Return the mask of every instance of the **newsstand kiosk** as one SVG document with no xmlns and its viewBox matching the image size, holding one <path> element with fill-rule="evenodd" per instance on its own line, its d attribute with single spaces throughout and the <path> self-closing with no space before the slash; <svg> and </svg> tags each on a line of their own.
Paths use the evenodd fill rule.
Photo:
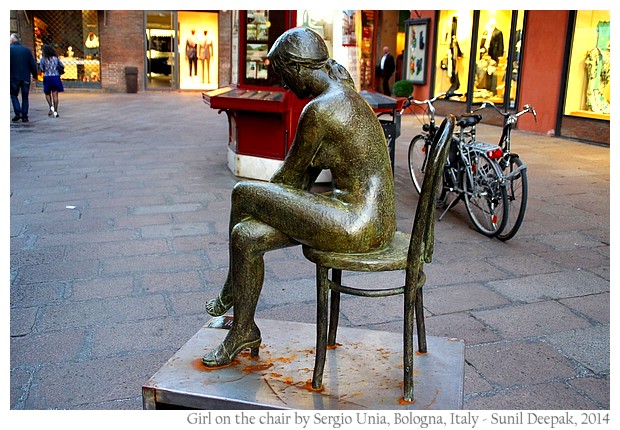
<svg viewBox="0 0 620 430">
<path fill-rule="evenodd" d="M 282 86 L 280 79 L 266 61 L 269 50 L 275 41 L 283 32 L 295 26 L 296 18 L 296 11 L 270 10 L 268 11 L 240 11 L 238 85 L 222 88 L 203 94 L 203 101 L 213 108 L 227 114 L 229 123 L 228 166 L 236 176 L 253 179 L 269 180 L 282 163 L 292 143 L 301 111 L 307 102 L 301 100 Z"/>
</svg>

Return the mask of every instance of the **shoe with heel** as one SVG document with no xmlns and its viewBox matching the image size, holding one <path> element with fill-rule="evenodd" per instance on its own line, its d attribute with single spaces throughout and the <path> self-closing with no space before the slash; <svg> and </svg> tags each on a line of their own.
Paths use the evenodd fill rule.
<svg viewBox="0 0 620 430">
<path fill-rule="evenodd" d="M 259 337 L 253 340 L 244 342 L 235 346 L 229 351 L 224 342 L 223 342 L 215 349 L 209 352 L 202 357 L 202 362 L 205 366 L 213 368 L 225 366 L 231 363 L 239 353 L 246 349 L 250 349 L 250 353 L 251 357 L 258 357 L 259 353 L 259 348 L 262 341 L 259 332 Z"/>
<path fill-rule="evenodd" d="M 232 301 L 229 303 L 224 302 L 222 298 L 222 292 L 215 298 L 207 301 L 205 305 L 205 309 L 208 314 L 215 317 L 224 315 L 233 305 Z"/>
</svg>

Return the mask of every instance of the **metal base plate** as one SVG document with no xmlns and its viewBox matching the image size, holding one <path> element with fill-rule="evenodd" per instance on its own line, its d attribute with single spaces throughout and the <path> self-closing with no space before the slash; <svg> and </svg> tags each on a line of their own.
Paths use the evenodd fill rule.
<svg viewBox="0 0 620 430">
<path fill-rule="evenodd" d="M 402 402 L 403 392 L 402 335 L 398 333 L 339 327 L 336 348 L 328 350 L 322 391 L 312 391 L 311 383 L 315 354 L 316 325 L 312 324 L 257 319 L 263 338 L 259 358 L 251 358 L 248 351 L 240 353 L 230 366 L 210 370 L 202 364 L 201 358 L 209 350 L 216 347 L 226 335 L 232 317 L 227 316 L 213 319 L 202 328 L 142 387 L 144 409 L 300 409 L 319 410 L 356 409 L 451 410 L 462 409 L 464 376 L 464 342 L 460 340 L 434 337 L 427 337 L 428 354 L 416 354 L 414 361 L 415 403 Z"/>
</svg>

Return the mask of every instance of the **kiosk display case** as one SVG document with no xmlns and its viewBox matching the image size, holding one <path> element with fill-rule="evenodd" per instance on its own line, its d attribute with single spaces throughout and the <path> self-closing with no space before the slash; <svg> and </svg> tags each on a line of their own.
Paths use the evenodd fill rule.
<svg viewBox="0 0 620 430">
<path fill-rule="evenodd" d="M 227 87 L 203 94 L 203 101 L 221 112 L 226 112 L 229 124 L 228 165 L 231 171 L 237 176 L 253 179 L 269 180 L 282 163 L 292 143 L 300 113 L 304 103 L 291 93 L 282 89 L 264 90 Z"/>
<path fill-rule="evenodd" d="M 238 18 L 239 22 L 238 84 L 203 93 L 203 101 L 213 108 L 227 114 L 229 124 L 228 165 L 230 169 L 236 176 L 253 179 L 269 180 L 282 163 L 292 143 L 300 114 L 306 102 L 299 99 L 281 85 L 281 80 L 269 65 L 267 58 L 267 53 L 275 41 L 282 33 L 295 25 L 296 19 L 295 11 L 248 10 L 239 12 Z"/>
</svg>

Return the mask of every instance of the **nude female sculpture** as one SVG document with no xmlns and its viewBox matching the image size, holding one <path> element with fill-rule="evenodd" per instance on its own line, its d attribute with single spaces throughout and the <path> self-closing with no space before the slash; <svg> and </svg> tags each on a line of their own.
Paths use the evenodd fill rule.
<svg viewBox="0 0 620 430">
<path fill-rule="evenodd" d="M 240 351 L 250 348 L 252 356 L 257 356 L 262 334 L 253 319 L 264 278 L 263 254 L 268 251 L 300 244 L 327 251 L 348 252 L 362 252 L 382 247 L 392 238 L 396 228 L 392 169 L 384 132 L 372 109 L 358 93 L 349 72 L 328 56 L 327 46 L 319 35 L 308 28 L 301 27 L 289 30 L 279 37 L 268 54 L 271 64 L 288 88 L 300 98 L 311 98 L 301 114 L 293 144 L 282 165 L 269 182 L 239 182 L 232 191 L 229 236 L 229 270 L 227 279 L 218 297 L 207 301 L 206 311 L 213 316 L 222 315 L 234 306 L 234 319 L 231 329 L 221 344 L 203 357 L 202 362 L 210 368 L 229 364 Z M 331 169 L 333 190 L 326 194 L 315 193 L 310 188 L 322 169 Z"/>
</svg>

